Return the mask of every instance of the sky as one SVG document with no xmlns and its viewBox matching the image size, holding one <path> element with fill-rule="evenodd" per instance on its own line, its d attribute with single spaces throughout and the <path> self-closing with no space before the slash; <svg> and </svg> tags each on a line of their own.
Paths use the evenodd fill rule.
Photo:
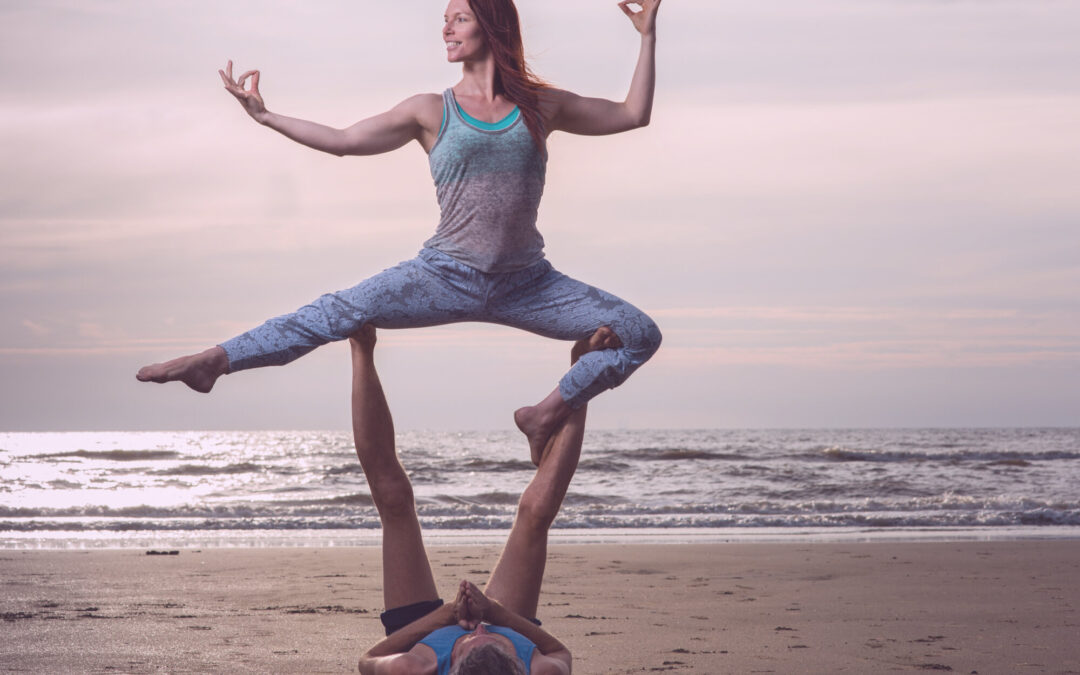
<svg viewBox="0 0 1080 675">
<path fill-rule="evenodd" d="M 624 297 L 653 316 L 664 331 L 664 346 L 629 382 L 590 404 L 591 424 L 603 428 L 1076 426 L 1080 421 L 1080 152 L 1080 2 L 1045 0 L 669 0 L 660 8 L 656 102 L 650 127 L 604 138 L 552 136 L 546 193 L 538 222 L 555 268 Z M 328 345 L 288 366 L 228 375 L 210 395 L 134 381 L 139 366 L 200 350 L 413 256 L 437 224 L 438 210 L 425 156 L 417 144 L 379 157 L 339 158 L 306 149 L 252 122 L 222 87 L 216 71 L 231 57 L 239 70 L 259 67 L 269 109 L 341 127 L 383 111 L 415 92 L 439 92 L 457 81 L 460 68 L 446 62 L 441 36 L 443 3 L 339 1 L 0 0 L 0 430 L 348 429 L 349 361 L 345 345 Z M 466 325 L 381 333 L 376 359 L 399 429 L 511 429 L 511 411 L 551 392 L 565 368 L 569 346 L 503 327 Z M 559 88 L 616 99 L 626 95 L 639 38 L 613 1 L 521 2 L 527 55 L 534 70 Z"/>
</svg>

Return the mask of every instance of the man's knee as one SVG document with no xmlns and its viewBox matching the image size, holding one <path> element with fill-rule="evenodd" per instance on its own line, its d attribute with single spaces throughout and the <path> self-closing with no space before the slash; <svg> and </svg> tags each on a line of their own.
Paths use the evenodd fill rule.
<svg viewBox="0 0 1080 675">
<path fill-rule="evenodd" d="M 384 476 L 368 476 L 368 481 L 373 501 L 380 516 L 383 520 L 405 517 L 411 517 L 415 515 L 415 504 L 412 486 L 407 476 L 402 472 L 394 472 Z"/>
<path fill-rule="evenodd" d="M 517 517 L 520 524 L 535 532 L 544 533 L 548 531 L 555 519 L 561 506 L 561 500 L 555 499 L 539 490 L 527 490 L 523 494 L 519 502 Z"/>
</svg>

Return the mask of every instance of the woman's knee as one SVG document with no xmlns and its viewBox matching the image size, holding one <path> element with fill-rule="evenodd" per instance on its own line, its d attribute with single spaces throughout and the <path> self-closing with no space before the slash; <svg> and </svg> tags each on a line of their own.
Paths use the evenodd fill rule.
<svg viewBox="0 0 1080 675">
<path fill-rule="evenodd" d="M 662 334 L 657 324 L 645 313 L 639 312 L 615 331 L 623 342 L 625 352 L 635 366 L 640 365 L 649 360 L 660 347 L 662 340 Z"/>
</svg>

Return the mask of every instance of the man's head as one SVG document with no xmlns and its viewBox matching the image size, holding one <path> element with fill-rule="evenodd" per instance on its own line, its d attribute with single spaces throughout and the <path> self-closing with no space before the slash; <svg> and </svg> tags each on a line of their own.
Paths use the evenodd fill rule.
<svg viewBox="0 0 1080 675">
<path fill-rule="evenodd" d="M 475 630 L 459 638 L 454 645 L 451 655 L 451 675 L 525 675 L 524 665 L 517 656 L 513 644 L 507 637 L 490 631 L 481 623 Z"/>
<path fill-rule="evenodd" d="M 525 675 L 526 671 L 522 662 L 517 656 L 507 652 L 499 645 L 495 643 L 488 643 L 477 647 L 471 650 L 453 664 L 450 671 L 450 675 Z"/>
</svg>

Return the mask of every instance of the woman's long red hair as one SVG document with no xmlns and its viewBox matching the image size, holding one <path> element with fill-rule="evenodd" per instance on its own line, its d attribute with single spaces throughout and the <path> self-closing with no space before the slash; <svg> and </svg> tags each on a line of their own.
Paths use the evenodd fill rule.
<svg viewBox="0 0 1080 675">
<path fill-rule="evenodd" d="M 467 0 L 484 34 L 487 45 L 493 56 L 496 68 L 494 87 L 495 94 L 500 94 L 518 106 L 525 123 L 537 147 L 544 149 L 544 129 L 539 107 L 538 92 L 549 86 L 530 71 L 525 59 L 518 13 L 512 0 Z"/>
</svg>

